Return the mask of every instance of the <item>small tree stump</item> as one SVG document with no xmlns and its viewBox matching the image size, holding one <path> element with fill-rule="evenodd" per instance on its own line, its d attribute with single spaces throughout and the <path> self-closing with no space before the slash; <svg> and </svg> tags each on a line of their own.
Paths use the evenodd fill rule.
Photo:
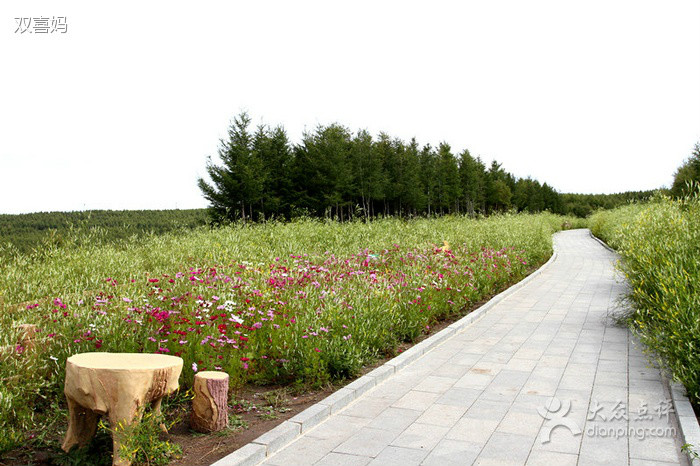
<svg viewBox="0 0 700 466">
<path fill-rule="evenodd" d="M 75 445 L 83 446 L 87 444 L 96 431 L 98 421 L 101 415 L 108 414 L 111 429 L 116 429 L 118 425 L 127 426 L 140 421 L 144 406 L 151 403 L 153 411 L 159 414 L 162 397 L 178 389 L 178 381 L 184 361 L 178 357 L 159 354 L 117 353 L 98 352 L 78 354 L 68 358 L 66 364 L 65 394 L 67 399 L 69 411 L 69 425 L 62 447 L 67 452 Z M 119 429 L 113 433 L 113 466 L 129 466 L 130 460 L 121 457 L 120 450 L 122 435 Z"/>
<path fill-rule="evenodd" d="M 216 432 L 228 427 L 228 395 L 229 377 L 227 373 L 215 371 L 205 371 L 195 374 L 193 387 L 195 395 L 193 401 L 193 410 L 191 418 L 191 427 L 198 432 Z"/>
</svg>

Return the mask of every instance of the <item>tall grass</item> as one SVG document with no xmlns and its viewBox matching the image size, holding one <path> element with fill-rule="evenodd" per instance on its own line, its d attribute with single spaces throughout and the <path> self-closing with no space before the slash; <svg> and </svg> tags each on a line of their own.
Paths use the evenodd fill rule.
<svg viewBox="0 0 700 466">
<path fill-rule="evenodd" d="M 631 286 L 630 298 L 634 306 L 631 323 L 643 342 L 656 354 L 671 372 L 686 388 L 690 399 L 697 406 L 700 402 L 700 198 L 697 194 L 678 200 L 666 197 L 658 197 L 648 204 L 629 206 L 596 214 L 590 220 L 591 230 L 619 252 L 622 258 L 620 266 Z"/>
<path fill-rule="evenodd" d="M 549 214 L 497 216 L 478 220 L 459 217 L 405 221 L 396 219 L 342 224 L 330 221 L 304 220 L 286 224 L 240 225 L 137 239 L 127 243 L 97 246 L 89 237 L 77 238 L 72 245 L 48 248 L 28 256 L 18 255 L 0 266 L 0 291 L 6 305 L 0 315 L 0 346 L 7 347 L 0 357 L 0 450 L 11 448 L 35 435 L 35 439 L 55 430 L 52 414 L 63 411 L 64 360 L 72 354 L 89 351 L 170 353 L 186 360 L 181 385 L 188 388 L 194 372 L 206 369 L 226 370 L 235 384 L 272 382 L 317 385 L 355 375 L 364 364 L 395 351 L 400 342 L 414 340 L 441 319 L 464 312 L 471 304 L 524 277 L 529 269 L 544 262 L 552 253 L 551 234 L 572 220 Z M 39 326 L 41 343 L 34 352 L 17 345 L 19 323 Z"/>
</svg>

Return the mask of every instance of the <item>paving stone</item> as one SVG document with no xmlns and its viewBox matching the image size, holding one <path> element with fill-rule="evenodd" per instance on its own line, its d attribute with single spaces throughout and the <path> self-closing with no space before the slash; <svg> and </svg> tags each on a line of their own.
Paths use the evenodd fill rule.
<svg viewBox="0 0 700 466">
<path fill-rule="evenodd" d="M 397 433 L 399 434 L 416 421 L 421 414 L 419 411 L 408 409 L 389 407 L 372 419 L 368 426 Z"/>
<path fill-rule="evenodd" d="M 532 360 L 515 358 L 511 358 L 508 362 L 503 368 L 507 370 L 520 371 L 526 372 L 529 375 L 538 362 L 536 360 Z"/>
<path fill-rule="evenodd" d="M 623 386 L 628 387 L 628 377 L 627 372 L 608 372 L 598 370 L 594 380 L 594 384 L 601 385 Z"/>
<path fill-rule="evenodd" d="M 460 388 L 485 389 L 493 380 L 494 376 L 485 370 L 471 370 L 455 383 L 454 387 Z"/>
<path fill-rule="evenodd" d="M 368 418 L 373 419 L 381 413 L 393 403 L 393 400 L 389 398 L 381 398 L 370 396 L 368 395 L 348 406 L 343 412 L 344 415 L 351 416 Z"/>
<path fill-rule="evenodd" d="M 366 427 L 335 448 L 333 452 L 351 454 L 362 456 L 375 457 L 390 444 L 397 437 L 397 433 L 384 430 Z"/>
<path fill-rule="evenodd" d="M 500 421 L 504 416 L 513 406 L 509 403 L 481 399 L 477 399 L 468 409 L 464 416 L 465 417 L 481 419 L 488 419 Z"/>
<path fill-rule="evenodd" d="M 663 466 L 678 465 L 678 462 L 664 462 L 649 460 L 643 460 L 634 458 L 630 458 L 629 466 Z"/>
<path fill-rule="evenodd" d="M 480 443 L 485 444 L 498 426 L 500 420 L 492 419 L 483 419 L 462 417 L 450 430 L 445 436 L 446 439 Z"/>
<path fill-rule="evenodd" d="M 435 404 L 431 405 L 416 421 L 423 424 L 428 424 L 440 426 L 451 427 L 460 419 L 467 410 L 467 406 L 458 406 L 446 404 L 439 404 L 439 400 Z"/>
<path fill-rule="evenodd" d="M 330 451 L 338 445 L 337 439 L 320 439 L 313 437 L 304 436 L 276 453 L 264 463 L 269 466 L 304 466 L 315 463 L 320 460 Z"/>
<path fill-rule="evenodd" d="M 414 423 L 404 430 L 392 443 L 393 446 L 423 450 L 426 454 L 434 448 L 440 440 L 442 440 L 450 429 L 449 427 L 438 426 L 426 424 Z"/>
<path fill-rule="evenodd" d="M 440 394 L 435 393 L 412 390 L 391 405 L 394 407 L 418 410 L 422 412 L 435 402 L 440 396 Z"/>
<path fill-rule="evenodd" d="M 319 461 L 314 464 L 314 466 L 366 466 L 372 459 L 371 457 L 367 457 L 348 454 L 343 454 L 334 452 L 330 452 Z"/>
<path fill-rule="evenodd" d="M 526 466 L 577 466 L 578 455 L 547 451 L 545 450 L 533 450 L 527 460 Z"/>
<path fill-rule="evenodd" d="M 543 422 L 544 418 L 534 411 L 530 413 L 513 410 L 509 410 L 506 414 L 498 426 L 496 430 L 498 432 L 515 434 L 528 435 L 534 438 L 539 432 Z"/>
<path fill-rule="evenodd" d="M 306 434 L 304 435 L 322 439 L 336 439 L 339 444 L 345 440 L 354 435 L 372 421 L 368 418 L 360 418 L 342 414 L 338 415 L 333 415 Z"/>
<path fill-rule="evenodd" d="M 442 377 L 452 378 L 458 380 L 466 374 L 471 367 L 470 365 L 457 364 L 449 361 L 440 366 L 431 373 L 431 375 Z"/>
<path fill-rule="evenodd" d="M 678 451 L 675 439 L 671 437 L 649 437 L 643 438 L 634 436 L 629 438 L 629 454 L 630 458 L 640 459 L 661 462 L 673 462 L 679 459 Z"/>
<path fill-rule="evenodd" d="M 500 461 L 502 463 L 507 463 L 512 462 L 524 465 L 528 457 L 534 440 L 534 436 L 527 436 L 495 431 L 479 455 L 478 459 L 491 459 Z"/>
<path fill-rule="evenodd" d="M 441 377 L 432 375 L 427 377 L 415 387 L 415 390 L 429 392 L 438 393 L 442 394 L 449 390 L 456 382 L 457 378 Z"/>
<path fill-rule="evenodd" d="M 629 456 L 628 446 L 626 437 L 617 438 L 613 437 L 602 437 L 598 436 L 592 437 L 587 435 L 583 435 L 579 457 L 579 464 L 627 464 Z"/>
<path fill-rule="evenodd" d="M 595 384 L 595 382 L 592 390 L 591 399 L 601 402 L 621 401 L 626 403 L 628 398 L 628 389 L 627 384 L 622 385 L 611 385 Z"/>
<path fill-rule="evenodd" d="M 480 390 L 468 388 L 453 387 L 440 396 L 435 402 L 437 404 L 448 405 L 463 408 L 469 408 L 483 392 Z"/>
<path fill-rule="evenodd" d="M 472 464 L 476 459 L 483 447 L 482 443 L 476 443 L 472 442 L 448 439 L 442 439 L 424 460 L 421 464 L 423 466 L 463 466 Z"/>
<path fill-rule="evenodd" d="M 404 448 L 393 446 L 389 446 L 382 451 L 376 458 L 369 463 L 370 466 L 419 466 L 424 458 L 427 456 L 428 452 L 409 448 Z"/>
</svg>

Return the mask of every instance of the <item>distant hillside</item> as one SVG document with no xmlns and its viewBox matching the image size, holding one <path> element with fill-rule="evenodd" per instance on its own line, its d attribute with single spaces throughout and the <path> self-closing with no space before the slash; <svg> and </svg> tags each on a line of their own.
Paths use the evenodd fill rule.
<svg viewBox="0 0 700 466">
<path fill-rule="evenodd" d="M 567 193 L 561 194 L 563 209 L 563 213 L 580 217 L 586 217 L 595 211 L 601 209 L 612 209 L 631 202 L 648 200 L 657 192 L 665 190 L 649 190 L 647 191 L 633 191 L 611 194 L 585 194 Z"/>
<path fill-rule="evenodd" d="M 102 241 L 109 242 L 150 233 L 159 234 L 181 228 L 190 228 L 206 224 L 208 218 L 206 209 L 191 209 L 187 210 L 130 210 L 118 211 L 100 210 L 73 212 L 46 212 L 14 215 L 0 214 L 0 256 L 13 249 L 26 254 L 44 242 L 59 244 L 64 241 L 71 230 L 88 230 L 97 228 L 101 230 L 99 237 Z M 8 243 L 12 246 L 7 248 Z"/>
<path fill-rule="evenodd" d="M 47 212 L 13 215 L 0 213 L 0 257 L 5 256 L 15 251 L 25 254 L 44 244 L 62 244 L 68 239 L 71 231 L 87 231 L 99 229 L 98 241 L 112 242 L 151 233 L 158 234 L 184 228 L 191 228 L 206 224 L 210 219 L 206 209 L 189 209 L 187 210 L 125 210 L 121 211 L 101 210 L 70 212 Z M 575 194 L 569 193 L 557 194 L 561 199 L 556 213 L 585 217 L 598 209 L 611 209 L 630 202 L 645 200 L 651 197 L 656 191 L 636 191 L 612 194 Z"/>
</svg>

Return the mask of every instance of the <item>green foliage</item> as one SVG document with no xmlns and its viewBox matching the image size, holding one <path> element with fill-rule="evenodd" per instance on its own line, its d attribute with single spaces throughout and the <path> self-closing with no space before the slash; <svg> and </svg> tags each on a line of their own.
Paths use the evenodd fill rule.
<svg viewBox="0 0 700 466">
<path fill-rule="evenodd" d="M 690 458 L 692 460 L 700 459 L 700 455 L 697 451 L 695 445 L 686 443 L 682 445 L 681 450 L 682 451 L 687 454 Z"/>
<path fill-rule="evenodd" d="M 163 434 L 161 426 L 165 420 L 162 415 L 157 415 L 151 411 L 146 411 L 142 417 L 141 421 L 130 425 L 107 426 L 101 422 L 99 428 L 108 431 L 112 437 L 117 436 L 121 437 L 121 444 L 119 454 L 122 459 L 136 466 L 150 465 L 155 466 L 165 466 L 174 458 L 182 454 L 181 447 L 161 438 Z"/>
<path fill-rule="evenodd" d="M 631 285 L 630 300 L 633 305 L 633 312 L 629 319 L 643 341 L 661 360 L 677 380 L 684 384 L 690 399 L 696 406 L 700 403 L 700 286 L 700 197 L 695 193 L 684 198 L 674 199 L 659 195 L 648 204 L 627 206 L 611 211 L 598 213 L 590 219 L 592 232 L 618 250 L 622 257 L 620 267 Z"/>
<path fill-rule="evenodd" d="M 61 466 L 108 466 L 112 464 L 112 457 L 113 442 L 109 430 L 101 423 L 95 436 L 85 447 L 74 447 L 68 453 L 61 451 L 52 459 L 52 463 Z"/>
<path fill-rule="evenodd" d="M 691 155 L 677 170 L 674 176 L 674 179 L 671 190 L 672 195 L 679 198 L 691 193 L 700 182 L 700 143 L 696 143 Z"/>
</svg>

